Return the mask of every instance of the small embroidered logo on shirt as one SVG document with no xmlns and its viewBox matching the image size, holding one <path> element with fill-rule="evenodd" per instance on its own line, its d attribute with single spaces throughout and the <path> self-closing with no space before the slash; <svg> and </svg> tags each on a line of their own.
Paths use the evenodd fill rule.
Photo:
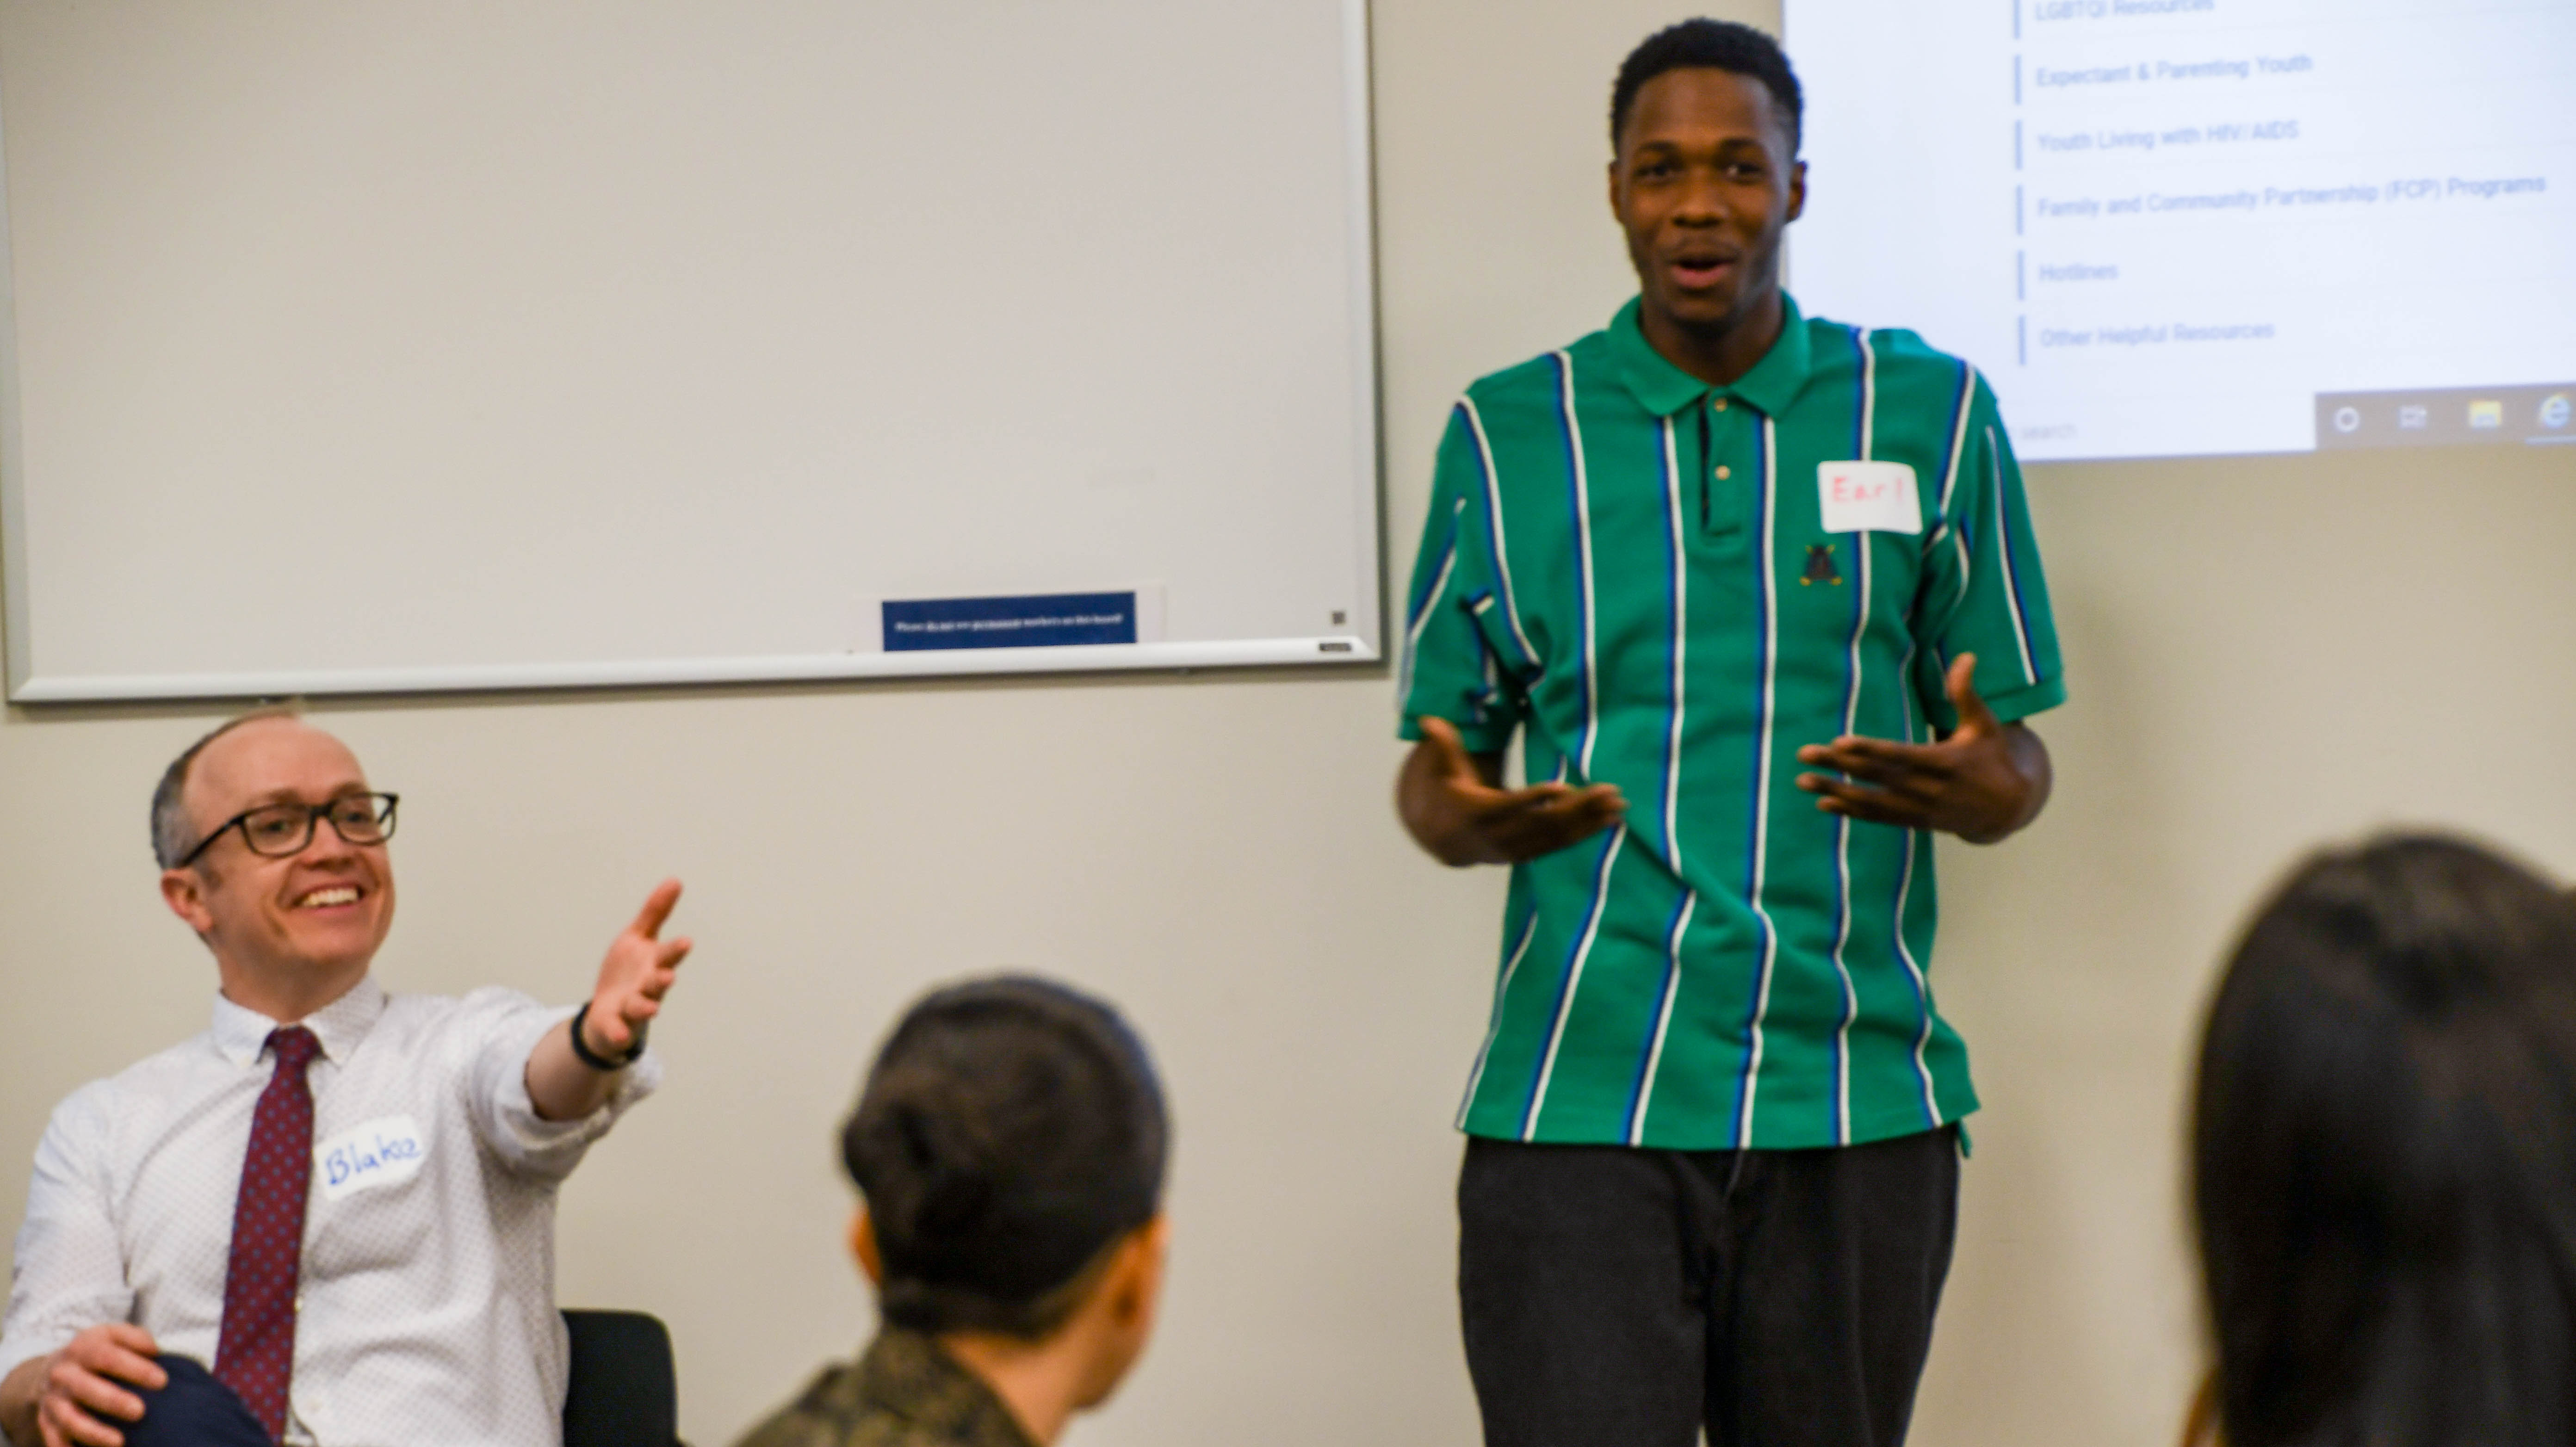
<svg viewBox="0 0 2576 1447">
<path fill-rule="evenodd" d="M 1833 548 L 1829 545 L 1812 544 L 1808 546 L 1805 569 L 1800 581 L 1802 586 L 1817 584 L 1840 585 L 1843 581 L 1836 567 Z"/>
</svg>

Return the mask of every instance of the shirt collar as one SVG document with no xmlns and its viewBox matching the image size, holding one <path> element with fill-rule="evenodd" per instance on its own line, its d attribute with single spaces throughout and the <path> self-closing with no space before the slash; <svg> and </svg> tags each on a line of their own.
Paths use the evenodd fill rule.
<svg viewBox="0 0 2576 1447">
<path fill-rule="evenodd" d="M 927 1335 L 898 1328 L 883 1329 L 856 1366 L 858 1394 L 863 1402 L 917 1427 L 934 1440 L 957 1443 L 962 1447 L 1031 1447 L 1028 1435 L 1001 1400 L 982 1379 L 949 1356 Z"/>
<path fill-rule="evenodd" d="M 1782 415 L 1805 385 L 1811 368 L 1812 350 L 1801 312 L 1793 298 L 1784 292 L 1782 333 L 1756 365 L 1727 387 L 1714 387 L 1675 366 L 1656 351 L 1643 334 L 1639 319 L 1640 299 L 1632 298 L 1613 319 L 1608 328 L 1609 345 L 1623 380 L 1641 405 L 1658 417 L 1669 417 L 1715 392 L 1737 397 L 1774 419 Z"/>
<path fill-rule="evenodd" d="M 315 1033 L 323 1058 L 343 1064 L 386 1009 L 387 994 L 370 974 L 343 995 L 298 1022 L 277 1022 L 218 993 L 213 1010 L 212 1033 L 216 1050 L 237 1067 L 247 1068 L 259 1062 L 271 1032 L 284 1023 L 301 1023 Z"/>
</svg>

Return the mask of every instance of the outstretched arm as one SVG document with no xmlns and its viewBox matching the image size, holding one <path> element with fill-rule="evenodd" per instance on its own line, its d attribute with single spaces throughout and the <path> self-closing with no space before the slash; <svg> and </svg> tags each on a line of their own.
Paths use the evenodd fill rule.
<svg viewBox="0 0 2576 1447">
<path fill-rule="evenodd" d="M 1839 779 L 1819 772 L 1800 775 L 1797 786 L 1819 796 L 1819 809 L 1853 818 L 1951 833 L 1976 845 L 1997 842 L 2033 822 L 2047 802 L 2053 782 L 2051 761 L 2041 738 L 2021 723 L 2001 723 L 1973 688 L 1975 655 L 1963 653 L 1952 663 L 1945 689 L 1958 714 L 1959 727 L 1935 743 L 1920 746 L 1851 735 L 1798 750 L 1801 763 L 1847 776 Z"/>
<path fill-rule="evenodd" d="M 1468 753 L 1452 724 L 1428 715 L 1419 720 L 1423 737 L 1401 767 L 1396 788 L 1397 813 L 1409 833 L 1424 850 L 1448 866 L 1517 862 L 1562 849 L 1617 823 L 1624 816 L 1625 800 L 1615 786 L 1600 783 L 1579 789 L 1554 781 L 1514 791 L 1500 788 L 1501 755 Z"/>
<path fill-rule="evenodd" d="M 595 1057 L 620 1060 L 641 1041 L 646 1023 L 660 1012 L 661 1002 L 675 980 L 677 968 L 693 946 L 687 937 L 663 942 L 658 936 L 681 894 L 679 881 L 667 880 L 655 889 L 636 918 L 610 945 L 586 1012 L 578 1018 L 585 1046 Z M 601 1071 L 585 1063 L 572 1047 L 573 1020 L 542 1035 L 527 1060 L 525 1080 L 530 1100 L 540 1118 L 559 1122 L 588 1115 L 610 1100 L 621 1071 Z"/>
</svg>

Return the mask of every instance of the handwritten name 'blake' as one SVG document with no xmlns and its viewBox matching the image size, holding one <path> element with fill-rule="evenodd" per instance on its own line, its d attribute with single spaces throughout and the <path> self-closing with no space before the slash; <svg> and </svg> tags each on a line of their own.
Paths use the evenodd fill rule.
<svg viewBox="0 0 2576 1447">
<path fill-rule="evenodd" d="M 317 1145 L 315 1153 L 325 1200 L 336 1201 L 354 1192 L 398 1184 L 416 1176 L 427 1153 L 421 1132 L 411 1117 L 397 1115 L 366 1122 Z"/>
</svg>

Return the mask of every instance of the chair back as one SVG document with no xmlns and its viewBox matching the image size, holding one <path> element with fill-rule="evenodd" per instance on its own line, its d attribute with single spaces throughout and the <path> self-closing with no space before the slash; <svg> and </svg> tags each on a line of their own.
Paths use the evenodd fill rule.
<svg viewBox="0 0 2576 1447">
<path fill-rule="evenodd" d="M 570 1346 L 563 1447 L 680 1447 L 676 1432 L 676 1380 L 673 1352 L 666 1328 L 656 1317 L 643 1312 L 600 1310 L 564 1310 Z"/>
</svg>

